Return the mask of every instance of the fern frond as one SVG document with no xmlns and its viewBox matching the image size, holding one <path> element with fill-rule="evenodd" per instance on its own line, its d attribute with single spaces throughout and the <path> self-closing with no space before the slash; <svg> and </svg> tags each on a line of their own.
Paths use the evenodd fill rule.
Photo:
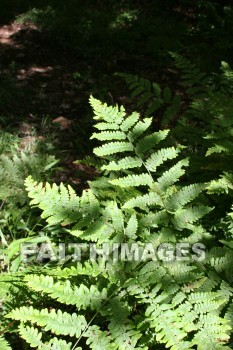
<svg viewBox="0 0 233 350">
<path fill-rule="evenodd" d="M 89 100 L 90 104 L 92 107 L 95 115 L 93 118 L 96 120 L 103 120 L 107 122 L 112 123 L 121 124 L 126 114 L 123 106 L 122 105 L 119 110 L 118 106 L 114 106 L 116 107 L 108 106 L 105 102 L 104 104 L 91 96 Z"/>
<path fill-rule="evenodd" d="M 120 128 L 122 131 L 127 132 L 138 122 L 140 116 L 139 113 L 135 112 L 134 112 L 124 120 L 121 125 Z"/>
<path fill-rule="evenodd" d="M 147 186 L 151 186 L 153 182 L 153 180 L 150 175 L 149 175 L 145 173 L 144 174 L 136 175 L 130 175 L 120 178 L 112 180 L 109 180 L 110 183 L 116 186 L 124 187 L 130 187 Z"/>
<path fill-rule="evenodd" d="M 42 334 L 38 329 L 33 327 L 27 326 L 21 323 L 19 327 L 19 332 L 21 336 L 31 347 L 36 348 L 39 350 L 71 350 L 72 344 L 60 339 L 54 338 L 49 341 L 49 342 L 45 343 L 41 340 L 42 336 Z"/>
<path fill-rule="evenodd" d="M 87 339 L 86 343 L 91 349 L 96 350 L 100 350 L 104 349 L 115 350 L 117 349 L 117 347 L 112 341 L 112 340 L 107 331 L 102 331 L 97 325 L 93 325 L 88 328 L 88 329 L 84 334 L 85 337 L 87 337 Z M 99 339 L 98 340 L 98 341 L 95 340 Z"/>
<path fill-rule="evenodd" d="M 46 293 L 52 298 L 58 301 L 67 305 L 75 305 L 79 309 L 85 309 L 89 307 L 92 309 L 96 309 L 100 307 L 101 301 L 107 297 L 107 292 L 105 288 L 100 292 L 97 287 L 92 284 L 89 290 L 85 285 L 81 284 L 79 287 L 77 286 L 72 287 L 69 280 L 63 283 L 61 282 L 54 282 L 54 279 L 50 276 L 38 275 L 30 275 L 25 277 L 25 281 L 29 287 L 35 291 L 40 292 Z"/>
<path fill-rule="evenodd" d="M 93 133 L 93 136 L 92 134 L 91 139 L 95 138 L 101 141 L 112 140 L 122 140 L 126 139 L 126 134 L 124 132 L 118 131 L 102 131 L 104 132 L 97 133 Z"/>
<path fill-rule="evenodd" d="M 177 192 L 175 193 L 171 196 L 166 199 L 165 206 L 167 210 L 173 212 L 175 211 L 194 200 L 206 187 L 204 184 L 191 184 L 193 185 L 185 186 Z"/>
<path fill-rule="evenodd" d="M 144 120 L 143 121 L 139 121 L 128 134 L 128 139 L 132 142 L 134 141 L 144 133 L 150 126 L 152 122 L 152 118 L 144 118 Z"/>
<path fill-rule="evenodd" d="M 197 221 L 204 216 L 210 212 L 213 208 L 212 208 L 205 206 L 197 205 L 199 206 L 193 206 L 189 208 L 182 209 L 178 209 L 175 214 L 174 217 L 174 224 L 178 226 L 179 228 L 183 228 L 188 227 L 188 225 L 193 223 Z"/>
<path fill-rule="evenodd" d="M 140 158 L 136 157 L 132 157 L 128 156 L 130 157 L 126 157 L 118 161 L 119 162 L 113 161 L 109 162 L 109 164 L 105 165 L 103 165 L 101 169 L 104 170 L 113 171 L 117 171 L 129 169 L 137 168 L 142 166 L 142 161 Z"/>
<path fill-rule="evenodd" d="M 164 148 L 156 152 L 152 153 L 148 159 L 146 160 L 145 165 L 148 170 L 152 172 L 156 172 L 158 166 L 162 165 L 165 161 L 169 159 L 173 159 L 177 157 L 180 151 L 179 150 L 174 148 L 175 147 L 172 147 L 168 148 Z"/>
<path fill-rule="evenodd" d="M 153 205 L 157 205 L 161 207 L 163 207 L 163 202 L 161 198 L 158 194 L 154 192 L 150 192 L 150 193 L 132 198 L 126 202 L 123 206 L 123 208 L 127 209 L 131 209 L 137 207 L 143 209 L 149 209 L 147 208 Z"/>
<path fill-rule="evenodd" d="M 129 151 L 133 151 L 133 145 L 129 142 L 110 142 L 94 149 L 93 151 L 97 156 L 102 157 L 118 153 L 121 153 Z"/>
<path fill-rule="evenodd" d="M 135 151 L 137 154 L 142 155 L 146 153 L 147 151 L 151 149 L 161 141 L 165 139 L 167 136 L 169 131 L 168 130 L 165 130 L 157 132 L 151 134 L 151 135 L 146 136 L 139 141 L 136 146 Z"/>
<path fill-rule="evenodd" d="M 103 122 L 95 124 L 95 126 L 93 126 L 99 130 L 119 130 L 119 125 L 115 123 L 108 123 Z"/>
<path fill-rule="evenodd" d="M 78 315 L 74 313 L 70 314 L 66 312 L 62 312 L 61 310 L 54 310 L 48 311 L 48 309 L 44 309 L 38 310 L 33 308 L 32 306 L 28 307 L 23 307 L 18 308 L 13 310 L 8 314 L 5 317 L 20 321 L 24 323 L 29 322 L 34 323 L 38 326 L 43 327 L 44 330 L 49 331 L 57 335 L 66 335 L 79 337 L 84 329 L 87 327 L 87 323 L 83 315 Z"/>
<path fill-rule="evenodd" d="M 231 155 L 233 154 L 233 143 L 231 141 L 225 140 L 220 141 L 222 142 L 217 143 L 212 147 L 209 148 L 206 154 L 206 156 L 209 156 L 215 153 L 219 154 L 223 153 Z"/>
<path fill-rule="evenodd" d="M 157 227 L 162 225 L 167 226 L 170 220 L 169 216 L 166 210 L 161 210 L 159 211 L 155 212 L 157 213 L 149 212 L 148 214 L 144 215 L 140 222 L 141 225 L 147 227 Z"/>
<path fill-rule="evenodd" d="M 19 333 L 22 338 L 32 347 L 33 347 L 44 350 L 48 350 L 48 349 L 43 343 L 41 339 L 42 339 L 42 333 L 36 328 L 28 326 L 24 326 L 24 324 L 20 324 L 19 327 Z"/>
<path fill-rule="evenodd" d="M 212 180 L 209 184 L 207 188 L 208 193 L 212 194 L 216 193 L 217 194 L 225 193 L 229 193 L 230 190 L 233 190 L 233 174 L 232 174 L 228 172 L 224 172 L 220 177 L 220 178 L 216 180 Z"/>
<path fill-rule="evenodd" d="M 223 253 L 219 257 L 215 255 L 214 257 L 210 255 L 209 257 L 211 266 L 213 266 L 217 272 L 228 271 L 231 273 L 231 269 L 233 261 L 233 254 L 232 250 L 230 251 L 224 252 L 220 252 Z"/>
<path fill-rule="evenodd" d="M 58 267 L 55 269 L 51 270 L 50 275 L 57 278 L 58 279 L 68 279 L 69 277 L 83 275 L 96 277 L 104 272 L 104 268 L 94 261 L 88 262 L 90 261 L 85 261 L 84 265 L 83 263 L 82 265 L 79 261 L 76 266 L 67 267 L 63 268 Z"/>
<path fill-rule="evenodd" d="M 175 52 L 170 52 L 170 54 L 174 60 L 176 67 L 180 69 L 182 74 L 182 80 L 188 87 L 187 91 L 189 94 L 197 96 L 199 94 L 203 94 L 203 92 L 206 96 L 206 87 L 208 83 L 208 80 L 206 74 L 201 72 L 200 71 L 197 66 L 189 61 L 189 60 Z"/>
<path fill-rule="evenodd" d="M 166 170 L 163 174 L 157 181 L 154 185 L 154 188 L 160 192 L 161 193 L 165 192 L 169 187 L 179 180 L 182 175 L 184 175 L 185 171 L 183 168 L 184 166 L 188 166 L 189 162 L 188 159 L 183 159 L 176 164 L 167 171 Z"/>
<path fill-rule="evenodd" d="M 138 221 L 135 213 L 133 214 L 132 214 L 129 220 L 125 229 L 125 235 L 131 238 L 135 238 L 136 236 L 137 231 L 138 227 Z"/>
<path fill-rule="evenodd" d="M 12 309 L 7 309 L 8 317 L 21 321 L 20 333 L 29 345 L 41 349 L 69 349 L 73 347 L 63 339 L 78 338 L 73 348 L 84 342 L 84 336 L 88 348 L 96 350 L 109 349 L 115 350 L 167 348 L 172 350 L 203 349 L 223 349 L 230 345 L 232 322 L 232 280 L 233 244 L 230 236 L 233 231 L 232 194 L 233 178 L 229 167 L 222 175 L 213 160 L 214 170 L 209 172 L 210 164 L 200 163 L 205 184 L 194 183 L 192 167 L 196 158 L 192 158 L 188 170 L 188 159 L 176 159 L 183 147 L 169 145 L 174 144 L 174 139 L 168 141 L 164 147 L 158 143 L 166 138 L 168 131 L 150 132 L 151 119 L 143 119 L 136 113 L 127 116 L 123 108 L 110 107 L 92 98 L 91 103 L 94 109 L 97 130 L 93 136 L 101 142 L 95 150 L 96 155 L 106 158 L 101 163 L 103 174 L 96 181 L 89 181 L 90 189 L 84 190 L 81 196 L 77 196 L 71 187 L 38 183 L 30 178 L 25 181 L 32 204 L 43 211 L 42 216 L 50 224 L 71 225 L 62 231 L 72 236 L 75 242 L 82 242 L 87 249 L 82 256 L 83 261 L 76 263 L 72 258 L 73 248 L 69 245 L 65 267 L 37 270 L 37 268 L 22 276 L 20 281 L 33 297 L 28 307 L 23 302 Z M 152 103 L 173 104 L 173 96 L 168 87 L 163 90 L 147 81 L 135 81 L 136 77 L 131 83 L 135 94 L 145 102 L 150 88 L 153 93 Z M 129 249 L 122 261 L 115 259 L 115 245 L 109 259 L 87 256 L 89 242 L 97 242 L 96 246 L 104 256 L 104 244 L 129 244 L 130 248 L 138 247 L 139 259 L 132 259 Z M 184 82 L 190 95 L 206 84 L 205 78 L 189 65 Z M 206 149 L 220 143 L 224 136 L 222 131 L 218 134 L 220 124 L 216 123 L 213 135 L 206 140 Z M 43 309 L 33 302 L 41 293 L 43 297 Z M 9 291 L 10 284 L 7 280 L 7 288 L 1 288 L 4 299 Z M 222 152 L 217 155 L 226 162 L 231 157 Z M 227 135 L 230 141 L 230 122 L 225 120 L 224 128 L 229 129 Z M 189 76 L 190 69 L 197 75 L 196 80 Z M 223 205 L 218 203 L 222 198 L 227 198 Z M 49 240 L 57 240 L 53 233 Z M 145 86 L 142 91 L 137 83 Z M 220 107 L 216 118 L 220 118 Z M 202 101 L 205 108 L 208 101 Z M 211 177 L 215 171 L 218 177 Z M 213 201 L 216 209 L 210 207 Z M 181 60 L 180 65 L 188 63 Z M 216 213 L 216 222 L 212 220 Z M 52 338 L 52 333 L 59 338 Z M 188 146 L 184 152 L 189 153 Z"/>
<path fill-rule="evenodd" d="M 48 348 L 52 350 L 72 350 L 72 344 L 70 342 L 68 343 L 64 340 L 54 337 L 54 338 L 49 341 L 49 342 L 45 344 L 46 348 Z M 76 348 L 76 350 L 83 350 L 80 348 Z"/>
<path fill-rule="evenodd" d="M 71 223 L 77 221 L 77 213 L 79 209 L 80 205 L 80 199 L 75 193 L 71 186 L 65 187 L 62 183 L 58 187 L 55 183 L 51 186 L 47 183 L 44 188 L 42 183 L 36 184 L 38 183 L 31 178 L 33 177 L 28 177 L 25 181 L 26 190 L 28 191 L 28 195 L 31 199 L 31 205 L 37 205 L 43 210 L 42 217 L 46 219 L 49 224 L 66 223 Z"/>
</svg>

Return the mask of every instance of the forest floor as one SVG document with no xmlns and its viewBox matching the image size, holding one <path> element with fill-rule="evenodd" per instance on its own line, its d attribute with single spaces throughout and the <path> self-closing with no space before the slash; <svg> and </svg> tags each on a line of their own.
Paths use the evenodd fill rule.
<svg viewBox="0 0 233 350">
<path fill-rule="evenodd" d="M 21 24 L 14 22 L 0 26 L 0 124 L 5 131 L 14 132 L 23 139 L 21 144 L 25 144 L 35 130 L 38 138 L 49 137 L 54 145 L 57 158 L 61 160 L 60 164 L 64 169 L 58 180 L 65 181 L 77 182 L 77 177 L 91 177 L 94 171 L 86 166 L 72 163 L 74 160 L 83 158 L 91 153 L 95 142 L 89 139 L 93 132 L 92 125 L 92 111 L 89 105 L 88 101 L 91 94 L 98 98 L 111 104 L 123 104 L 129 111 L 132 107 L 126 85 L 114 76 L 116 71 L 138 72 L 148 74 L 151 79 L 155 70 L 152 66 L 156 63 L 151 62 L 143 56 L 133 57 L 117 51 L 114 57 L 106 57 L 88 53 L 76 54 L 72 49 L 61 44 L 54 34 L 38 28 L 31 24 Z"/>
<path fill-rule="evenodd" d="M 8 75 L 8 79 L 11 79 L 16 88 L 20 89 L 20 99 L 14 102 L 10 109 L 2 110 L 1 113 L 10 114 L 14 113 L 26 117 L 27 115 L 38 116 L 36 115 L 44 116 L 48 115 L 54 117 L 63 116 L 67 118 L 72 118 L 81 112 L 82 114 L 81 106 L 86 96 L 79 93 L 80 89 L 84 90 L 83 84 L 78 83 L 74 73 L 86 71 L 89 67 L 84 63 L 76 60 L 68 51 L 58 45 L 48 33 L 39 30 L 33 25 L 22 25 L 14 23 L 0 27 L 0 44 L 1 46 L 0 59 L 1 72 L 3 77 Z"/>
<path fill-rule="evenodd" d="M 60 158 L 63 169 L 60 175 L 62 181 L 77 182 L 77 171 L 85 171 L 84 177 L 92 176 L 93 170 L 86 166 L 73 164 L 74 159 L 79 159 L 88 154 L 92 148 L 89 138 L 91 131 L 91 110 L 88 104 L 89 94 L 94 93 L 93 86 L 99 88 L 92 72 L 96 67 L 90 65 L 84 60 L 78 60 L 71 51 L 61 46 L 50 34 L 40 30 L 31 24 L 23 25 L 14 22 L 0 27 L 0 125 L 6 130 L 13 131 L 22 138 L 22 144 L 30 138 L 32 130 L 36 131 L 39 138 L 56 135 L 55 146 L 58 158 Z M 112 100 L 111 92 L 108 99 Z"/>
</svg>

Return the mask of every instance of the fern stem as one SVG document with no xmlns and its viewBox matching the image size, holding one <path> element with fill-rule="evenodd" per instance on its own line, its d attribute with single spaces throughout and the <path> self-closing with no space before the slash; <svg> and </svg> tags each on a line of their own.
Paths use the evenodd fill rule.
<svg viewBox="0 0 233 350">
<path fill-rule="evenodd" d="M 17 321 L 15 320 L 11 322 L 1 331 L 0 332 L 0 336 L 5 333 L 6 330 Z"/>
<path fill-rule="evenodd" d="M 3 207 L 6 202 L 6 200 L 3 200 L 0 206 L 0 210 L 2 210 Z"/>
<path fill-rule="evenodd" d="M 76 347 L 83 336 L 83 335 L 87 330 L 91 324 L 98 314 L 100 310 L 112 297 L 117 291 L 119 289 L 116 289 L 105 301 L 101 306 L 96 312 L 89 322 L 88 323 L 78 339 L 74 345 L 71 350 L 75 350 L 76 348 Z"/>
</svg>

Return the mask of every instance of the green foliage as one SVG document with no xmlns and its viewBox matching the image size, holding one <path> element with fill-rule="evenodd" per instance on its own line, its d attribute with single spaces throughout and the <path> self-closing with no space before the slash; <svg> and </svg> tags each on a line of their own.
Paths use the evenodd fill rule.
<svg viewBox="0 0 233 350">
<path fill-rule="evenodd" d="M 95 127 L 97 131 L 92 135 L 102 143 L 93 149 L 102 163 L 102 175 L 94 181 L 89 181 L 89 187 L 79 197 L 70 186 L 45 184 L 28 177 L 25 183 L 32 205 L 42 210 L 42 216 L 51 228 L 60 226 L 67 242 L 86 243 L 96 242 L 98 248 L 104 243 L 131 244 L 131 252 L 119 260 L 115 260 L 112 251 L 108 256 L 100 254 L 97 260 L 91 261 L 85 252 L 81 262 L 72 261 L 72 254 L 67 257 L 65 266 L 51 268 L 40 272 L 35 269 L 33 273 L 25 273 L 22 282 L 29 294 L 39 297 L 43 302 L 42 306 L 33 299 L 30 305 L 24 302 L 10 309 L 5 318 L 20 321 L 18 331 L 20 335 L 30 346 L 40 349 L 148 349 L 164 347 L 171 349 L 230 349 L 232 326 L 232 278 L 231 269 L 233 257 L 232 241 L 229 237 L 230 223 L 232 226 L 232 208 L 223 212 L 214 222 L 208 216 L 217 215 L 212 200 L 219 196 L 221 186 L 226 200 L 231 204 L 232 178 L 230 173 L 222 174 L 222 183 L 217 177 L 203 183 L 191 183 L 186 175 L 189 169 L 188 151 L 179 146 L 169 146 L 169 130 L 154 132 L 150 130 L 151 118 L 142 119 L 138 113 L 127 115 L 123 107 L 110 107 L 91 97 L 90 102 L 94 111 Z M 184 252 L 186 244 L 201 243 L 205 245 L 206 257 L 202 259 L 200 251 Z M 186 259 L 175 259 L 174 244 L 181 244 L 178 256 Z M 133 260 L 135 244 L 139 246 L 139 259 Z M 221 221 L 221 232 L 216 236 L 215 224 L 220 225 Z M 170 244 L 169 252 L 164 248 Z"/>
<path fill-rule="evenodd" d="M 92 59 L 93 52 L 98 58 L 107 56 L 111 58 L 113 54 L 119 60 L 125 59 L 125 54 L 132 55 L 137 58 L 142 56 L 142 52 L 152 63 L 152 71 L 157 67 L 161 68 L 167 60 L 167 51 L 181 50 L 195 58 L 198 63 L 202 63 L 203 67 L 209 70 L 217 67 L 220 55 L 227 61 L 231 56 L 232 44 L 231 40 L 232 34 L 232 9 L 228 2 L 221 3 L 217 1 L 198 1 L 194 3 L 186 0 L 179 0 L 175 4 L 167 0 L 162 3 L 158 0 L 150 2 L 146 5 L 138 2 L 127 1 L 109 2 L 104 4 L 100 2 L 94 3 L 88 1 L 84 3 L 71 1 L 66 3 L 60 0 L 34 0 L 33 3 L 27 0 L 20 4 L 13 0 L 10 3 L 4 0 L 2 7 L 2 16 L 14 18 L 15 14 L 20 22 L 32 22 L 40 26 L 40 28 L 52 31 L 58 39 L 62 45 L 71 47 L 77 52 Z"/>
<path fill-rule="evenodd" d="M 2 337 L 0 337 L 0 346 L 2 350 L 11 350 L 11 348 L 8 342 Z"/>
<path fill-rule="evenodd" d="M 17 23 L 34 23 L 41 32 L 46 31 L 45 40 L 51 34 L 54 45 L 54 74 L 59 69 L 59 49 L 78 60 L 79 70 L 75 89 L 83 90 L 85 96 L 91 91 L 101 99 L 123 101 L 124 97 L 121 88 L 114 88 L 110 77 L 114 71 L 132 72 L 134 74 L 117 74 L 129 84 L 133 104 L 140 111 L 129 114 L 121 107 L 110 107 L 92 98 L 95 131 L 92 136 L 95 157 L 82 161 L 97 167 L 101 176 L 87 184 L 82 194 L 77 185 L 78 194 L 69 186 L 50 176 L 57 160 L 47 152 L 46 142 L 42 151 L 32 142 L 31 147 L 23 151 L 18 137 L 4 133 L 0 135 L 0 264 L 0 349 L 101 349 L 222 349 L 232 349 L 232 321 L 233 317 L 232 286 L 233 213 L 232 198 L 233 183 L 232 164 L 232 99 L 233 85 L 232 58 L 233 10 L 228 2 L 192 0 L 137 2 L 129 1 L 65 2 L 60 0 L 10 1 L 3 0 L 1 4 L 1 24 L 17 17 Z M 18 121 L 21 113 L 24 118 L 31 112 L 36 119 L 44 106 L 37 106 L 22 84 L 18 85 L 19 69 L 32 66 L 27 46 L 21 46 L 20 51 L 26 49 L 26 60 L 8 45 L 3 45 L 5 59 L 13 53 L 17 62 L 1 68 L 0 100 L 1 124 L 10 129 L 9 123 Z M 26 243 L 42 244 L 50 242 L 55 250 L 60 242 L 89 244 L 95 242 L 100 249 L 105 241 L 112 244 L 131 243 L 133 256 L 135 243 L 139 245 L 140 261 L 114 261 L 112 252 L 106 262 L 104 257 L 91 262 L 86 248 L 80 262 L 75 261 L 72 248 L 68 248 L 66 258 L 59 261 L 38 261 L 32 255 L 25 264 L 20 255 L 20 245 Z M 152 251 L 163 243 L 169 244 L 202 242 L 206 248 L 206 259 L 198 261 L 195 251 L 188 255 L 189 260 L 169 261 L 172 251 L 158 251 L 155 260 Z M 67 141 L 86 151 L 87 147 L 80 147 L 80 136 L 88 133 L 89 119 L 86 115 L 81 124 L 73 123 L 72 138 Z M 16 45 L 25 31 L 10 37 Z M 217 70 L 222 59 L 220 73 L 203 73 Z M 37 77 L 33 74 L 27 82 L 31 83 Z M 150 244 L 148 250 L 144 251 L 143 244 Z M 57 115 L 58 110 L 52 108 L 52 114 Z M 12 120 L 6 117 L 13 112 Z M 168 69 L 171 55 L 173 62 Z M 175 50 L 183 54 L 170 53 Z M 85 111 L 80 104 L 78 110 Z"/>
<path fill-rule="evenodd" d="M 51 310 L 50 312 L 46 309 L 38 310 L 31 308 L 22 307 L 15 310 L 7 316 L 11 318 L 16 319 L 22 322 L 31 321 L 29 322 L 35 323 L 39 326 L 45 328 L 43 329 L 47 331 L 51 331 L 57 335 L 67 335 L 79 337 L 87 325 L 84 317 L 79 315 L 79 317 L 75 314 L 71 315 L 65 312 L 64 313 L 60 310 L 54 311 L 56 310 Z"/>
<path fill-rule="evenodd" d="M 41 341 L 42 333 L 38 333 L 38 329 L 28 326 L 24 327 L 23 326 L 19 326 L 19 332 L 22 338 L 26 340 L 32 347 L 42 350 L 46 350 L 48 349 L 53 350 L 57 349 L 58 350 L 70 350 L 72 345 L 63 340 L 59 340 L 55 337 L 51 340 L 48 342 L 44 343 Z"/>
<path fill-rule="evenodd" d="M 1 242 L 0 246 L 1 266 L 1 270 L 6 271 L 16 272 L 22 262 L 21 257 L 19 253 L 20 249 L 20 244 L 30 241 L 36 243 L 46 241 L 45 233 L 40 233 L 40 237 L 32 237 L 40 228 L 40 223 L 41 219 L 36 212 L 30 211 L 29 200 L 24 184 L 25 176 L 27 177 L 30 173 L 36 180 L 50 179 L 54 166 L 58 162 L 53 155 L 46 153 L 41 149 L 39 140 L 35 136 L 27 137 L 32 140 L 24 150 L 21 149 L 22 139 L 10 133 L 1 132 L 0 137 L 0 173 L 1 177 L 0 192 L 0 232 Z M 46 146 L 48 146 L 48 142 L 44 140 Z"/>
<path fill-rule="evenodd" d="M 179 112 L 181 108 L 181 98 L 178 94 L 173 96 L 171 89 L 167 86 L 163 89 L 156 83 L 151 81 L 147 79 L 142 78 L 135 75 L 120 73 L 115 74 L 124 79 L 128 86 L 131 93 L 131 97 L 133 98 L 137 97 L 137 102 L 136 104 L 138 108 L 144 107 L 146 115 L 153 115 L 162 109 L 164 111 L 161 125 L 166 126 Z"/>
<path fill-rule="evenodd" d="M 27 144 L 24 150 L 22 150 L 22 140 L 18 137 L 12 134 L 4 132 L 0 132 L 0 174 L 1 178 L 0 193 L 0 200 L 7 201 L 13 198 L 15 203 L 19 202 L 23 205 L 27 199 L 25 195 L 24 182 L 25 177 L 31 175 L 36 179 L 42 179 L 45 174 L 51 173 L 51 168 L 58 162 L 53 155 L 47 154 L 40 150 L 40 140 L 37 140 L 37 136 L 29 136 L 27 140 Z"/>
<path fill-rule="evenodd" d="M 51 6 L 48 6 L 43 9 L 37 8 L 33 8 L 26 12 L 18 16 L 16 22 L 21 24 L 24 23 L 33 23 L 39 26 L 45 26 L 49 27 L 49 25 L 53 25 L 54 19 L 55 14 L 53 8 L 52 10 Z"/>
<path fill-rule="evenodd" d="M 21 151 L 18 155 L 14 154 L 10 156 L 3 154 L 0 157 L 0 168 L 1 166 L 0 174 L 2 181 L 0 188 L 0 199 L 4 200 L 8 200 L 13 197 L 15 202 L 18 201 L 24 203 L 26 199 L 25 194 L 24 186 L 24 182 L 25 176 L 28 176 L 28 174 L 32 174 L 36 179 L 41 179 L 45 173 L 49 171 L 57 162 L 53 156 L 46 155 L 30 154 Z"/>
<path fill-rule="evenodd" d="M 227 172 L 231 171 L 232 149 L 232 112 L 233 108 L 232 103 L 232 70 L 227 62 L 222 62 L 221 70 L 221 74 L 205 74 L 194 64 L 189 60 L 174 52 L 170 54 L 173 59 L 173 64 L 180 73 L 178 80 L 179 95 L 175 96 L 179 99 L 178 108 L 173 108 L 172 96 L 171 89 L 166 87 L 164 89 L 156 83 L 134 75 L 126 74 L 118 74 L 118 76 L 123 77 L 127 82 L 132 98 L 136 98 L 138 107 L 147 113 L 162 113 L 160 125 L 163 128 L 169 125 L 173 126 L 171 133 L 173 138 L 172 143 L 181 143 L 189 149 L 190 165 L 188 172 L 193 181 L 207 181 L 221 175 L 223 171 Z M 199 168 L 207 170 L 201 176 Z M 215 165 L 216 160 L 219 164 L 218 170 Z M 203 157 L 206 153 L 207 158 Z"/>
</svg>

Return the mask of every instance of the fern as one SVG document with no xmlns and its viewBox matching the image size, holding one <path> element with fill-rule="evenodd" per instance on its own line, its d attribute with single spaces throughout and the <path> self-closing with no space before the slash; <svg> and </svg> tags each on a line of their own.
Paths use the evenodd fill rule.
<svg viewBox="0 0 233 350">
<path fill-rule="evenodd" d="M 192 96 L 194 95 L 195 97 L 200 96 L 206 96 L 206 89 L 208 85 L 209 81 L 209 80 L 205 73 L 202 73 L 195 64 L 191 63 L 189 60 L 175 52 L 171 52 L 170 54 L 171 56 L 174 60 L 176 67 L 181 71 L 182 75 L 182 83 L 187 87 L 186 92 Z"/>
<path fill-rule="evenodd" d="M 43 175 L 47 171 L 54 166 L 57 162 L 53 156 L 47 156 L 39 157 L 34 154 L 28 154 L 21 151 L 20 155 L 14 154 L 16 155 L 10 156 L 3 153 L 0 157 L 0 175 L 2 180 L 2 184 L 0 187 L 0 199 L 7 200 L 13 197 L 15 201 L 18 201 L 22 203 L 26 202 L 26 197 L 24 189 L 24 178 L 30 174 L 35 178 L 39 180 Z"/>
<path fill-rule="evenodd" d="M 131 98 L 137 98 L 137 102 L 136 104 L 138 108 L 146 107 L 145 113 L 150 116 L 162 108 L 164 112 L 162 123 L 162 127 L 166 126 L 179 111 L 181 108 L 181 97 L 178 95 L 173 96 L 171 89 L 167 86 L 163 89 L 156 83 L 144 78 L 134 75 L 122 73 L 117 73 L 116 75 L 125 80 L 131 93 Z"/>
<path fill-rule="evenodd" d="M 230 349 L 232 326 L 232 241 L 221 234 L 228 231 L 232 224 L 232 175 L 230 171 L 201 183 L 189 181 L 190 158 L 187 149 L 166 143 L 169 134 L 168 130 L 151 131 L 152 118 L 141 119 L 137 112 L 127 116 L 123 107 L 110 107 L 91 97 L 90 102 L 94 111 L 97 131 L 92 135 L 101 143 L 93 150 L 102 162 L 100 178 L 88 183 L 91 187 L 78 196 L 70 186 L 40 183 L 28 177 L 25 183 L 32 205 L 39 208 L 49 227 L 61 228 L 66 241 L 89 244 L 95 242 L 98 250 L 103 243 L 116 244 L 129 244 L 128 256 L 119 260 L 114 258 L 115 251 L 110 252 L 108 258 L 102 254 L 92 261 L 84 254 L 82 261 L 74 262 L 69 255 L 64 265 L 37 273 L 33 272 L 24 276 L 22 282 L 29 292 L 43 299 L 43 305 L 36 305 L 35 299 L 10 310 L 5 318 L 20 321 L 18 333 L 30 346 L 40 349 L 79 349 L 87 347 L 91 349 L 139 349 L 143 350 L 164 347 L 171 349 Z M 213 202 L 218 195 L 226 195 L 230 204 L 215 221 L 219 226 L 214 228 L 212 217 L 217 215 Z M 198 247 L 186 250 L 187 244 L 205 244 L 206 254 L 205 260 Z M 135 244 L 138 248 L 138 259 L 133 259 Z M 196 80 L 204 84 L 204 78 L 200 75 Z M 220 234 L 215 234 L 221 225 Z M 189 75 L 185 80 L 189 85 Z M 169 90 L 165 94 L 169 100 Z"/>
</svg>

